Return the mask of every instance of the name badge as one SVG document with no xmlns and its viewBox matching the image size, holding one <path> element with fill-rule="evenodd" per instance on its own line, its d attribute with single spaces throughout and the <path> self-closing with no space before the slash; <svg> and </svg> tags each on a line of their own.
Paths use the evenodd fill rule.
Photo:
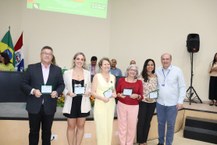
<svg viewBox="0 0 217 145">
<path fill-rule="evenodd" d="M 74 93 L 78 95 L 79 94 L 84 94 L 85 92 L 85 87 L 74 87 Z"/>
<path fill-rule="evenodd" d="M 112 89 L 109 89 L 102 94 L 107 98 L 113 97 L 112 96 Z"/>
<path fill-rule="evenodd" d="M 121 93 L 125 96 L 131 96 L 133 91 L 132 89 L 126 89 L 128 88 L 124 89 L 123 88 L 123 93 Z"/>
<path fill-rule="evenodd" d="M 149 93 L 149 98 L 152 99 L 157 99 L 158 97 L 158 91 L 153 91 Z"/>
<path fill-rule="evenodd" d="M 42 85 L 41 88 L 41 93 L 46 94 L 50 94 L 52 91 L 52 86 L 50 85 Z"/>
</svg>

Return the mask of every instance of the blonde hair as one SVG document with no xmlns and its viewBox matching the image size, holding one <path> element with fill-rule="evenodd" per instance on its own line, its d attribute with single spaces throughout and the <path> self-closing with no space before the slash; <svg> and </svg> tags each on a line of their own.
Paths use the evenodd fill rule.
<svg viewBox="0 0 217 145">
<path fill-rule="evenodd" d="M 103 61 L 108 61 L 111 66 L 111 62 L 109 58 L 105 57 L 104 57 L 101 59 L 100 60 L 98 64 L 99 68 L 101 68 Z"/>
<path fill-rule="evenodd" d="M 76 59 L 78 55 L 82 55 L 84 59 L 84 63 L 82 67 L 85 69 L 86 69 L 86 58 L 84 54 L 85 53 L 79 52 L 78 52 L 74 55 L 73 59 L 73 63 L 72 68 L 76 67 L 75 66 L 75 59 Z"/>
</svg>

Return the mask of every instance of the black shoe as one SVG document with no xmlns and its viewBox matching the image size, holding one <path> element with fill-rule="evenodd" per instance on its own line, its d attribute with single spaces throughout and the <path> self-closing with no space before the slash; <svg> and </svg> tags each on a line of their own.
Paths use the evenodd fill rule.
<svg viewBox="0 0 217 145">
<path fill-rule="evenodd" d="M 211 100 L 209 104 L 211 106 L 213 106 L 215 104 L 214 101 L 215 100 Z"/>
<path fill-rule="evenodd" d="M 160 143 L 159 143 L 156 145 L 165 145 Z"/>
</svg>

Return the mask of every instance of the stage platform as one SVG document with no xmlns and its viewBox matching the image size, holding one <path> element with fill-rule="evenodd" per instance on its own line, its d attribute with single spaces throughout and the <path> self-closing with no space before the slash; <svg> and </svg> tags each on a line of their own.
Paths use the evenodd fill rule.
<svg viewBox="0 0 217 145">
<path fill-rule="evenodd" d="M 28 121 L 28 115 L 25 109 L 25 103 L 0 103 L 0 128 L 1 126 L 0 133 L 0 145 L 23 145 L 28 144 L 28 134 L 29 130 Z M 185 102 L 183 109 L 179 111 L 177 118 L 175 130 L 179 134 L 183 130 L 185 123 L 185 118 L 188 116 L 217 120 L 217 106 L 209 106 L 206 102 L 202 104 L 198 103 L 192 103 L 190 106 L 188 102 Z M 67 125 L 66 118 L 62 114 L 62 108 L 58 107 L 56 112 L 52 130 L 52 134 L 57 136 L 56 140 L 52 141 L 52 145 L 67 145 L 66 132 Z M 85 126 L 85 133 L 82 145 L 86 145 L 88 144 L 92 145 L 96 145 L 96 141 L 95 126 L 93 119 L 93 114 L 91 110 L 90 116 L 87 119 Z M 149 137 L 149 145 L 155 144 L 157 137 L 157 117 L 155 112 L 152 120 Z M 112 145 L 119 145 L 117 133 L 117 120 L 115 117 L 113 128 L 113 140 Z M 176 136 L 175 141 L 176 143 Z M 116 117 L 116 112 L 115 115 Z"/>
</svg>

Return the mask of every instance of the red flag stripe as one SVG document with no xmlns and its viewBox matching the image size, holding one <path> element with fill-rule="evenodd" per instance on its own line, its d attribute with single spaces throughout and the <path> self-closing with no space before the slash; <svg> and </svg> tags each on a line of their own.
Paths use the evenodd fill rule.
<svg viewBox="0 0 217 145">
<path fill-rule="evenodd" d="M 23 44 L 23 33 L 22 33 L 17 42 L 14 48 L 14 51 L 16 51 L 20 49 L 21 49 L 21 48 Z"/>
</svg>

